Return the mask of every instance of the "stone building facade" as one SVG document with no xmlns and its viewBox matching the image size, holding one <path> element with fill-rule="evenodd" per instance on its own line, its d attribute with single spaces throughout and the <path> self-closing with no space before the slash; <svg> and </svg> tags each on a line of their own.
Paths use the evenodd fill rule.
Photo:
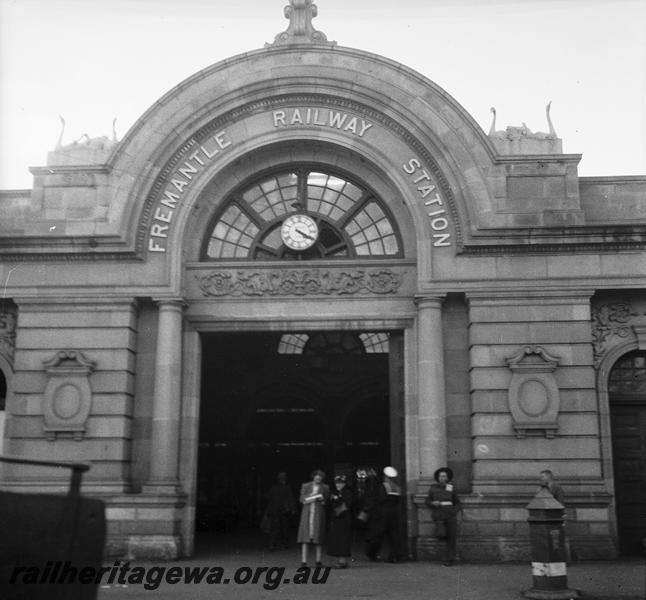
<svg viewBox="0 0 646 600">
<path fill-rule="evenodd" d="M 563 154 L 555 131 L 539 135 L 518 127 L 486 134 L 454 99 L 424 76 L 383 57 L 336 45 L 311 26 L 311 3 L 291 3 L 289 28 L 263 49 L 227 59 L 188 78 L 156 102 L 119 142 L 104 138 L 60 146 L 49 154 L 46 167 L 33 168 L 33 190 L 0 192 L 0 269 L 5 292 L 0 308 L 0 358 L 5 404 L 4 454 L 92 462 L 83 491 L 107 500 L 110 554 L 171 558 L 192 553 L 203 498 L 210 498 L 223 528 L 241 517 L 209 497 L 210 469 L 226 464 L 215 479 L 223 485 L 229 471 L 254 471 L 241 485 L 263 486 L 278 451 L 302 453 L 315 466 L 355 470 L 362 464 L 397 465 L 406 489 L 406 531 L 410 556 L 434 558 L 440 550 L 424 497 L 436 468 L 449 464 L 465 507 L 460 544 L 463 558 L 512 560 L 529 555 L 526 505 L 536 491 L 538 471 L 551 467 L 566 489 L 570 548 L 576 558 L 610 558 L 634 550 L 646 527 L 636 502 L 644 502 L 646 438 L 646 177 L 578 177 L 579 154 Z M 65 489 L 66 479 L 45 469 L 4 466 L 2 489 L 41 492 Z M 307 218 L 284 231 L 290 216 Z M 306 469 L 292 453 L 291 464 Z"/>
</svg>

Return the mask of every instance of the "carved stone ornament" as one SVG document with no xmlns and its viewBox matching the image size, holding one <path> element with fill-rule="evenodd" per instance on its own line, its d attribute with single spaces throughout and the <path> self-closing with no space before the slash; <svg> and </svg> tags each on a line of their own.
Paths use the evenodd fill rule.
<svg viewBox="0 0 646 600">
<path fill-rule="evenodd" d="M 523 438 L 531 431 L 543 431 L 546 437 L 553 438 L 558 428 L 557 419 L 560 406 L 560 395 L 554 374 L 560 359 L 551 355 L 540 346 L 526 346 L 518 353 L 506 360 L 512 374 L 508 394 L 509 406 L 513 421 L 513 426 L 517 437 Z"/>
<path fill-rule="evenodd" d="M 402 283 L 403 274 L 387 269 L 363 270 L 355 269 L 340 271 L 317 269 L 285 270 L 255 271 L 213 271 L 205 275 L 196 275 L 201 290 L 204 296 L 298 296 L 321 295 L 349 295 L 363 293 L 383 295 L 396 293 Z"/>
<path fill-rule="evenodd" d="M 96 363 L 87 359 L 80 351 L 67 349 L 59 351 L 52 359 L 43 362 L 46 371 L 50 376 L 44 392 L 43 411 L 44 417 L 44 429 L 48 440 L 53 441 L 60 434 L 79 440 L 83 438 L 87 420 L 90 414 L 92 394 L 89 382 L 89 375 L 94 370 Z"/>
<path fill-rule="evenodd" d="M 604 354 L 614 342 L 620 341 L 632 335 L 631 321 L 639 314 L 634 312 L 630 304 L 621 302 L 610 304 L 604 304 L 597 306 L 593 306 L 591 311 L 594 363 L 595 367 L 598 367 Z"/>
<path fill-rule="evenodd" d="M 0 313 L 0 353 L 4 355 L 10 362 L 13 362 L 15 348 L 16 326 L 16 314 L 9 310 Z"/>
<path fill-rule="evenodd" d="M 334 46 L 337 42 L 328 42 L 326 35 L 319 31 L 315 30 L 312 24 L 312 19 L 318 15 L 317 6 L 310 0 L 290 0 L 290 4 L 284 8 L 284 15 L 290 22 L 286 31 L 276 35 L 274 42 L 265 44 L 268 47 L 291 44 L 313 43 Z"/>
</svg>

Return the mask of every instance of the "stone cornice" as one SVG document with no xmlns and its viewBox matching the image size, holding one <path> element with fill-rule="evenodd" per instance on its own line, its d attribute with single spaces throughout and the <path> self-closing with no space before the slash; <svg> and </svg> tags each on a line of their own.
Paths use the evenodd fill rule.
<svg viewBox="0 0 646 600">
<path fill-rule="evenodd" d="M 61 236 L 57 237 L 41 235 L 33 236 L 0 236 L 0 260 L 4 262 L 24 262 L 39 261 L 44 262 L 59 261 L 63 262 L 80 261 L 142 261 L 143 257 L 127 247 L 126 242 L 118 236 L 112 235 L 103 235 Z M 70 250 L 75 247 L 75 251 Z"/>
<path fill-rule="evenodd" d="M 624 183 L 642 183 L 646 184 L 646 175 L 624 176 L 579 176 L 579 182 L 582 183 L 601 184 Z"/>
<path fill-rule="evenodd" d="M 98 250 L 94 252 L 80 251 L 82 252 L 54 252 L 42 250 L 22 253 L 4 253 L 0 251 L 0 258 L 2 262 L 52 262 L 56 261 L 63 262 L 80 262 L 115 261 L 124 262 L 143 261 L 143 257 L 136 253 L 128 250 L 103 252 Z"/>
<path fill-rule="evenodd" d="M 646 250 L 646 226 L 639 227 L 623 225 L 602 227 L 606 235 L 611 234 L 613 230 L 617 232 L 617 237 L 621 236 L 622 230 L 629 229 L 633 235 L 637 231 L 637 237 L 642 239 L 621 241 L 582 241 L 557 243 L 532 240 L 522 244 L 502 241 L 506 235 L 503 231 L 498 234 L 498 240 L 485 242 L 470 243 L 463 246 L 457 253 L 463 255 L 519 255 L 544 254 L 607 253 L 630 250 Z M 577 237 L 598 237 L 599 227 L 591 227 L 589 232 L 578 230 Z M 546 228 L 540 232 L 544 237 L 553 236 L 556 229 Z M 517 234 L 512 237 L 528 237 L 528 231 L 516 230 Z"/>
<path fill-rule="evenodd" d="M 6 198 L 16 198 L 14 197 L 26 198 L 31 197 L 32 189 L 6 189 L 4 190 L 0 190 L 0 201 Z"/>
<path fill-rule="evenodd" d="M 56 173 L 92 172 L 95 173 L 109 173 L 111 169 L 108 165 L 103 163 L 101 164 L 89 164 L 67 165 L 57 165 L 29 167 L 29 171 L 35 176 L 42 175 L 50 175 Z"/>
<path fill-rule="evenodd" d="M 561 163 L 571 163 L 578 164 L 583 156 L 582 154 L 571 153 L 573 154 L 534 154 L 516 155 L 498 154 L 496 157 L 496 162 L 500 164 L 511 163 L 517 164 L 520 163 L 534 163 L 538 162 Z"/>
</svg>

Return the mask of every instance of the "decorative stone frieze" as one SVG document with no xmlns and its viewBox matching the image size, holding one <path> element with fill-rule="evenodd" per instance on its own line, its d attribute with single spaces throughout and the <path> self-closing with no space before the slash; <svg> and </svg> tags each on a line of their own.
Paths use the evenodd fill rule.
<svg viewBox="0 0 646 600">
<path fill-rule="evenodd" d="M 507 359 L 507 363 L 513 374 L 508 391 L 509 406 L 513 421 L 513 427 L 518 438 L 523 438 L 531 431 L 543 431 L 546 437 L 553 438 L 558 428 L 557 420 L 560 404 L 560 395 L 554 374 L 560 359 L 551 355 L 540 346 L 525 346 L 520 352 Z"/>
<path fill-rule="evenodd" d="M 8 361 L 12 363 L 15 349 L 16 323 L 17 318 L 15 312 L 10 310 L 6 310 L 0 313 L 0 354 L 3 354 Z"/>
<path fill-rule="evenodd" d="M 260 271 L 224 270 L 212 271 L 204 275 L 195 275 L 204 296 L 304 296 L 327 295 L 348 295 L 366 293 L 381 295 L 393 294 L 397 292 L 402 283 L 404 274 L 387 269 L 374 269 L 370 270 L 354 269 L 336 270 L 326 269 L 283 269 L 277 270 Z"/>
<path fill-rule="evenodd" d="M 96 366 L 95 362 L 87 359 L 79 350 L 67 349 L 59 351 L 53 358 L 43 362 L 46 371 L 49 375 L 49 380 L 45 388 L 43 401 L 44 429 L 48 440 L 53 441 L 59 435 L 64 434 L 73 436 L 77 440 L 81 440 L 84 434 L 87 420 L 90 414 L 92 393 L 89 382 L 89 376 Z"/>
<path fill-rule="evenodd" d="M 616 302 L 593 306 L 591 312 L 594 362 L 595 368 L 599 366 L 603 355 L 609 348 L 613 342 L 630 337 L 633 333 L 632 324 L 638 313 L 634 311 L 630 303 L 624 302 Z"/>
</svg>

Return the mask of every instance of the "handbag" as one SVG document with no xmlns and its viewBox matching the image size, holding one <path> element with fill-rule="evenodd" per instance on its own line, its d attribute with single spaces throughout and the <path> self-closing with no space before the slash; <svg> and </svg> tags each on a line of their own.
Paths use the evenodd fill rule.
<svg viewBox="0 0 646 600">
<path fill-rule="evenodd" d="M 337 505 L 334 509 L 334 515 L 338 517 L 348 511 L 348 508 L 344 501 L 343 503 L 338 506 Z"/>
</svg>

